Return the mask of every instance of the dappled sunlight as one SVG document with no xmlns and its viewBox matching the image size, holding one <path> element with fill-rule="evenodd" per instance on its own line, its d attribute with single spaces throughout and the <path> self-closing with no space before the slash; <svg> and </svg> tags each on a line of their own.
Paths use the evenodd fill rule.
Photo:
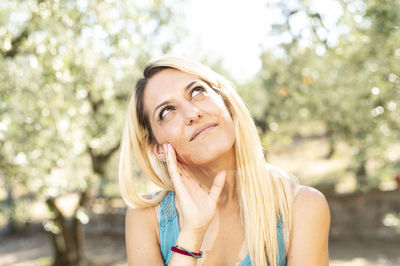
<svg viewBox="0 0 400 266">
<path fill-rule="evenodd" d="M 374 266 L 378 265 L 385 266 L 395 266 L 400 265 L 400 254 L 397 252 L 400 248 L 400 243 L 388 243 L 369 241 L 357 241 L 350 240 L 346 241 L 334 241 L 329 244 L 330 264 L 328 265 L 341 266 Z"/>
<path fill-rule="evenodd" d="M 51 252 L 49 239 L 47 235 L 41 234 L 36 234 L 32 235 L 27 235 L 24 237 L 20 236 L 12 237 L 4 237 L 0 238 L 1 243 L 7 243 L 7 245 L 0 245 L 0 265 L 35 265 L 35 262 L 41 257 L 47 257 L 51 256 Z"/>
<path fill-rule="evenodd" d="M 324 158 L 328 150 L 328 139 L 322 138 L 308 139 L 307 138 L 294 142 L 285 148 L 281 148 L 279 152 L 274 152 L 274 148 L 271 146 L 271 162 L 296 175 L 300 178 L 301 181 L 307 184 L 314 184 L 320 182 L 324 183 L 324 176 L 329 176 L 329 173 L 336 173 L 345 172 L 349 158 L 346 152 L 346 149 L 343 145 L 337 149 L 341 155 L 328 159 Z M 337 176 L 335 180 L 325 180 L 325 181 L 335 183 L 340 180 L 341 176 Z"/>
<path fill-rule="evenodd" d="M 361 258 L 355 258 L 347 261 L 341 260 L 336 260 L 330 261 L 330 264 L 328 265 L 335 266 L 383 266 L 392 265 L 394 266 L 394 264 L 390 264 L 387 259 L 383 258 L 379 259 L 376 261 L 368 261 L 367 259 Z"/>
<path fill-rule="evenodd" d="M 64 216 L 68 217 L 72 217 L 78 206 L 79 196 L 77 193 L 72 193 L 70 194 L 66 194 L 58 198 L 57 197 L 56 204 L 57 206 L 63 214 Z"/>
<path fill-rule="evenodd" d="M 400 213 L 396 214 L 397 213 L 390 213 L 386 214 L 382 221 L 385 226 L 396 228 L 397 231 L 400 232 Z"/>
<path fill-rule="evenodd" d="M 255 121 L 268 162 L 296 175 L 302 184 L 318 188 L 331 197 L 333 235 L 344 241 L 330 243 L 331 266 L 400 265 L 399 244 L 388 241 L 400 235 L 400 214 L 395 203 L 400 183 L 400 76 L 399 0 L 262 1 L 198 0 L 181 1 L 113 0 L 20 1 L 8 0 L 0 3 L 0 265 L 49 265 L 53 257 L 52 243 L 66 258 L 76 251 L 71 247 L 84 238 L 84 252 L 95 265 L 127 265 L 123 235 L 126 204 L 120 196 L 118 183 L 119 159 L 122 134 L 127 105 L 145 63 L 162 54 L 182 55 L 203 63 L 233 82 Z M 132 159 L 132 176 L 136 190 L 141 195 L 162 190 L 146 178 L 137 161 Z M 366 236 L 380 238 L 378 244 L 364 240 Z M 57 234 L 57 241 L 51 242 L 51 232 Z M 90 230 L 98 230 L 98 234 L 90 234 Z M 62 236 L 63 227 L 68 233 Z M 5 233 L 17 231 L 9 236 Z"/>
</svg>

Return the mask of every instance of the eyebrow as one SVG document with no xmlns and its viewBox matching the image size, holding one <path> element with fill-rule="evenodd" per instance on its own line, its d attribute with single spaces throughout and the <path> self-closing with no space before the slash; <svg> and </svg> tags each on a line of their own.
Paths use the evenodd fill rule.
<svg viewBox="0 0 400 266">
<path fill-rule="evenodd" d="M 154 117 L 156 110 L 162 106 L 170 103 L 170 101 L 166 100 L 168 101 L 164 101 L 158 105 L 156 107 L 153 112 L 153 117 Z M 185 88 L 185 92 L 191 88 L 196 82 L 197 84 L 197 81 L 193 81 L 189 83 Z"/>
</svg>

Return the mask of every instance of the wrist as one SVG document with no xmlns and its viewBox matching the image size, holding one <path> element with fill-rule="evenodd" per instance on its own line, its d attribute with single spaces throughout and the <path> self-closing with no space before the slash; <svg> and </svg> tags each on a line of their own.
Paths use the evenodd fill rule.
<svg viewBox="0 0 400 266">
<path fill-rule="evenodd" d="M 188 250 L 195 252 L 199 252 L 205 235 L 205 232 L 201 231 L 187 231 L 182 230 L 179 235 L 176 244 Z"/>
<path fill-rule="evenodd" d="M 187 256 L 189 256 L 193 258 L 202 258 L 202 251 L 198 252 L 189 251 L 184 248 L 179 246 L 180 245 L 176 245 L 171 247 L 171 251 Z"/>
<path fill-rule="evenodd" d="M 207 230 L 209 225 L 205 226 L 200 226 L 202 227 L 187 225 L 185 227 L 185 223 L 184 223 L 181 229 L 181 232 L 185 234 L 190 235 L 197 238 L 200 237 L 204 237 L 205 234 Z"/>
</svg>

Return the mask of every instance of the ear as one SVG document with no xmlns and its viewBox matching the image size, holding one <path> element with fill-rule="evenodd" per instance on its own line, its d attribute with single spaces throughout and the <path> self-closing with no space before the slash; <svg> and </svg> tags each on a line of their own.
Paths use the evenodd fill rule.
<svg viewBox="0 0 400 266">
<path fill-rule="evenodd" d="M 158 144 L 154 143 L 150 145 L 153 152 L 159 160 L 161 160 L 165 158 L 166 156 L 164 155 L 166 155 L 162 147 L 162 144 Z"/>
</svg>

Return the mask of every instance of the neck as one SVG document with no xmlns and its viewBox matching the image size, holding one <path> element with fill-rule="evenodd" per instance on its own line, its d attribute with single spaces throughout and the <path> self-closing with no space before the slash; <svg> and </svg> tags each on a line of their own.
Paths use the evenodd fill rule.
<svg viewBox="0 0 400 266">
<path fill-rule="evenodd" d="M 202 188 L 208 192 L 211 188 L 215 177 L 221 170 L 226 170 L 226 174 L 225 183 L 222 191 L 219 198 L 218 203 L 218 207 L 223 207 L 230 203 L 237 201 L 236 190 L 236 166 L 235 153 L 233 148 L 227 153 L 222 155 L 216 159 L 212 160 L 212 162 L 199 166 L 186 166 L 187 170 L 200 182 Z"/>
</svg>

